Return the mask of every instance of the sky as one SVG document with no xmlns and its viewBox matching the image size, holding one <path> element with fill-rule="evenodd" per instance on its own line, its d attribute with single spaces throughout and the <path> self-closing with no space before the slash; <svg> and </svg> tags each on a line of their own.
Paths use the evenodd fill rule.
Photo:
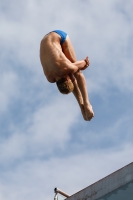
<svg viewBox="0 0 133 200">
<path fill-rule="evenodd" d="M 57 187 L 71 195 L 130 163 L 133 162 L 133 50 L 133 0 L 69 0 L 65 1 L 59 0 L 19 0 L 0 0 L 0 199 L 5 200 L 28 200 L 45 199 L 50 200 L 54 198 L 54 188 Z M 83 59 L 87 56 L 89 56 L 91 64 L 84 72 L 87 85 L 89 98 L 94 110 L 95 116 L 90 122 L 83 120 L 79 107 L 73 94 L 65 95 L 60 94 L 57 89 L 55 84 L 49 83 L 44 76 L 39 57 L 40 42 L 44 35 L 55 29 L 59 29 L 65 31 L 69 36 L 76 52 L 77 60 Z"/>
</svg>

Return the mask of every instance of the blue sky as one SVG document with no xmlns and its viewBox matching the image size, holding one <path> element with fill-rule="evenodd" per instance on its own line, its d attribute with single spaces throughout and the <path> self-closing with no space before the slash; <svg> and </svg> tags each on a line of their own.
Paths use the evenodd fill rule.
<svg viewBox="0 0 133 200">
<path fill-rule="evenodd" d="M 95 182 L 118 169 L 133 161 L 133 54 L 133 4 L 132 0 L 122 1 L 124 0 L 75 0 L 71 1 L 53 0 L 18 0 L 0 0 L 0 199 L 5 200 L 22 200 L 37 199 L 42 200 L 44 199 L 51 200 L 54 196 L 53 188 L 58 187 L 67 193 L 72 194 Z M 84 73 L 86 79 L 90 101 L 96 115 L 90 123 L 83 120 L 77 103 L 72 94 L 66 96 L 59 93 L 55 84 L 51 84 L 46 81 L 39 59 L 39 52 L 40 42 L 43 36 L 54 29 L 60 29 L 67 32 L 73 44 L 77 56 L 77 60 L 83 59 L 88 55 L 90 59 L 91 65 Z"/>
</svg>

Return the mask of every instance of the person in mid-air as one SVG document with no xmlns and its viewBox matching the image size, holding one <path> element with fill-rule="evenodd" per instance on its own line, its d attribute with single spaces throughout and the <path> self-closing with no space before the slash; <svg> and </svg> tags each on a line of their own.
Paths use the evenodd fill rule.
<svg viewBox="0 0 133 200">
<path fill-rule="evenodd" d="M 84 120 L 89 121 L 94 117 L 94 113 L 91 105 L 89 101 L 86 83 L 85 78 L 82 72 L 82 70 L 84 70 L 88 67 L 90 63 L 88 57 L 82 60 L 78 61 L 76 61 L 76 57 L 75 52 L 69 37 L 66 33 L 60 30 L 55 30 L 44 36 L 45 37 L 41 40 L 40 49 L 40 58 L 44 73 L 48 81 L 52 83 L 56 83 L 59 90 L 62 94 L 67 94 L 71 92 L 73 92 L 73 93 L 77 100 L 79 104 Z"/>
</svg>

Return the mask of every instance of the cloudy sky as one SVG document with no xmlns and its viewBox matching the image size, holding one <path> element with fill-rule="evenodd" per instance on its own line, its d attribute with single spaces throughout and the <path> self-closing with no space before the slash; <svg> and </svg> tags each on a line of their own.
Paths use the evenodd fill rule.
<svg viewBox="0 0 133 200">
<path fill-rule="evenodd" d="M 51 200 L 54 196 L 54 188 L 58 187 L 67 193 L 72 194 L 84 188 L 133 161 L 133 11 L 133 0 L 69 0 L 65 1 L 61 0 L 0 0 L 0 199 L 5 200 L 45 200 L 43 199 Z M 88 122 L 84 121 L 81 115 L 80 110 L 73 94 L 67 95 L 63 95 L 58 92 L 55 84 L 51 84 L 46 81 L 39 59 L 39 52 L 40 42 L 43 36 L 54 29 L 60 29 L 68 33 L 76 52 L 77 60 L 83 59 L 88 55 L 90 59 L 91 65 L 84 73 L 86 79 L 90 101 L 96 114 L 92 121 Z"/>
</svg>

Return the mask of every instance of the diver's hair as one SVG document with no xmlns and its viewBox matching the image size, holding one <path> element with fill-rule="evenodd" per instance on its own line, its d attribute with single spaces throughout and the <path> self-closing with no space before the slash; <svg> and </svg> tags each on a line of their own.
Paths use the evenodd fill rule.
<svg viewBox="0 0 133 200">
<path fill-rule="evenodd" d="M 60 79 L 56 82 L 56 83 L 59 90 L 62 94 L 67 94 L 73 91 L 74 89 L 74 85 L 71 80 L 72 79 L 68 79 L 64 77 Z"/>
</svg>

